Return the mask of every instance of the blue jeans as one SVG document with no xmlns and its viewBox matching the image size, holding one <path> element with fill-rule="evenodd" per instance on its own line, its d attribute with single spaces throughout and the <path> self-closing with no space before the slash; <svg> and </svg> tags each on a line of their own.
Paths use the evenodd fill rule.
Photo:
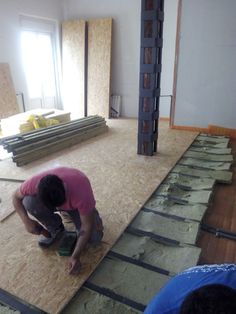
<svg viewBox="0 0 236 314">
<path fill-rule="evenodd" d="M 58 229 L 62 228 L 63 225 L 62 220 L 60 215 L 54 211 L 46 207 L 42 202 L 37 196 L 25 196 L 23 199 L 23 203 L 25 210 L 37 219 L 51 234 L 55 234 Z M 103 236 L 103 225 L 101 217 L 99 215 L 98 211 L 94 208 L 94 224 L 89 242 L 95 243 L 99 243 Z M 77 230 L 80 231 L 81 223 L 79 211 L 76 209 L 64 211 L 69 214 Z"/>
</svg>

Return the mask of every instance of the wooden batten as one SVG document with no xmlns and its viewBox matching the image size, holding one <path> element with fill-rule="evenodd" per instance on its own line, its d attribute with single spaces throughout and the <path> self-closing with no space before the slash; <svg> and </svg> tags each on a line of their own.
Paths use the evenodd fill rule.
<svg viewBox="0 0 236 314">
<path fill-rule="evenodd" d="M 13 154 L 13 161 L 16 162 L 17 166 L 23 166 L 33 161 L 46 156 L 51 153 L 57 152 L 61 150 L 103 133 L 107 131 L 106 122 L 104 118 L 97 116 L 90 116 L 92 117 L 83 118 L 57 125 L 23 134 L 9 137 L 2 140 L 3 147 Z"/>
<path fill-rule="evenodd" d="M 208 133 L 208 128 L 193 127 L 191 126 L 181 126 L 173 125 L 172 124 L 171 129 L 182 130 L 186 131 L 199 132 Z"/>
</svg>

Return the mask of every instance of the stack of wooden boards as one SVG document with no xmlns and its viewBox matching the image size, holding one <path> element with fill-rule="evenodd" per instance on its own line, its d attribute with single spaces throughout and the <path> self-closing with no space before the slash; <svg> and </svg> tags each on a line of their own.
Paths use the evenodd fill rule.
<svg viewBox="0 0 236 314">
<path fill-rule="evenodd" d="M 2 139 L 0 143 L 8 152 L 12 152 L 13 156 L 12 159 L 18 166 L 22 166 L 40 158 L 63 149 L 71 146 L 100 134 L 106 132 L 108 128 L 105 119 L 99 116 L 92 116 L 83 118 L 64 123 L 33 131 L 24 134 L 20 134 Z"/>
</svg>

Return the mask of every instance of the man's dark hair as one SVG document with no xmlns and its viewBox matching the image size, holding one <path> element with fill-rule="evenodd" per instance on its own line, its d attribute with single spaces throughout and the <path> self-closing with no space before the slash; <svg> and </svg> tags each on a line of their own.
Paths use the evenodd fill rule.
<svg viewBox="0 0 236 314">
<path fill-rule="evenodd" d="M 236 290 L 230 287 L 224 285 L 218 284 L 213 284 L 211 285 L 207 285 L 195 290 L 188 295 L 183 302 L 180 310 L 180 314 L 236 314 Z"/>
<path fill-rule="evenodd" d="M 65 201 L 66 199 L 65 194 L 65 190 L 63 182 L 58 176 L 49 174 L 42 178 L 39 183 L 38 188 L 38 192 L 39 198 L 40 198 L 44 205 L 51 209 L 53 209 L 58 206 L 62 205 Z"/>
</svg>

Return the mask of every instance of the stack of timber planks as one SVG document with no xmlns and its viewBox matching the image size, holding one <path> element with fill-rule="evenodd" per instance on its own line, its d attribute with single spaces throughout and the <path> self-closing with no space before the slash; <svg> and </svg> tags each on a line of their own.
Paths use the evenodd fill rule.
<svg viewBox="0 0 236 314">
<path fill-rule="evenodd" d="M 72 121 L 25 133 L 3 138 L 0 143 L 8 152 L 12 152 L 13 156 L 12 158 L 17 166 L 23 166 L 33 161 L 73 145 L 103 133 L 108 130 L 105 119 L 99 116 L 89 116 L 89 117 L 78 119 Z"/>
</svg>

